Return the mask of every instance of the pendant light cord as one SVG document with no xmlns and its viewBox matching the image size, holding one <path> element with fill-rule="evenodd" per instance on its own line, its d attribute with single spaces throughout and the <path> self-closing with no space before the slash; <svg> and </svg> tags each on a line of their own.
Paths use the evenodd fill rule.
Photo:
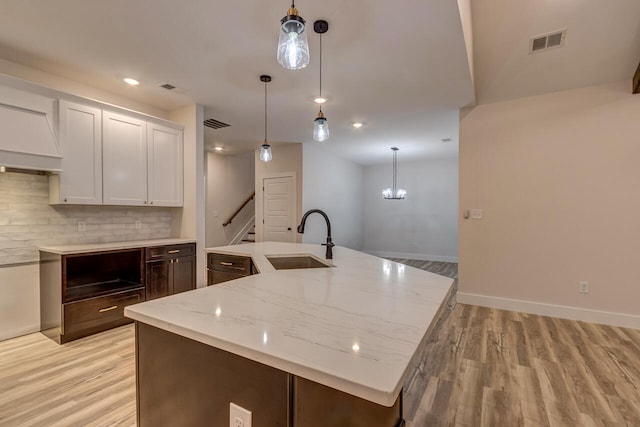
<svg viewBox="0 0 640 427">
<path fill-rule="evenodd" d="M 265 89 L 264 87 L 265 92 L 264 111 L 264 121 L 265 125 L 264 127 L 265 131 L 264 134 L 264 138 L 265 144 L 267 141 L 267 83 L 265 80 Z"/>
<path fill-rule="evenodd" d="M 319 49 L 320 54 L 319 63 L 319 95 L 321 99 L 322 97 L 322 33 L 320 33 L 320 39 L 319 44 L 320 42 Z M 322 113 L 322 104 L 320 104 L 320 110 Z"/>
<path fill-rule="evenodd" d="M 397 183 L 397 150 L 394 150 L 393 155 L 393 188 L 394 196 L 396 195 Z"/>
</svg>

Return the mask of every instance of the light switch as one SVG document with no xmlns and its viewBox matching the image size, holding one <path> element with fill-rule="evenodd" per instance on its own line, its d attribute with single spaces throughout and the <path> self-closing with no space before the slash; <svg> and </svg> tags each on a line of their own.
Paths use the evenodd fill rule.
<svg viewBox="0 0 640 427">
<path fill-rule="evenodd" d="M 483 210 L 481 209 L 472 209 L 471 212 L 471 218 L 474 219 L 482 219 L 483 217 Z"/>
</svg>

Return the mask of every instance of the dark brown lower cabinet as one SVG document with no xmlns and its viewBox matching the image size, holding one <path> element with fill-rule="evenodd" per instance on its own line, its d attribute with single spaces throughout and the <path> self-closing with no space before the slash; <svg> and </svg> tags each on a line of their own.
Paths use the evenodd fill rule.
<svg viewBox="0 0 640 427">
<path fill-rule="evenodd" d="M 248 276 L 256 273 L 253 263 L 250 257 L 217 253 L 209 253 L 207 257 L 207 273 L 208 271 L 207 285 L 209 286 Z"/>
<path fill-rule="evenodd" d="M 146 299 L 150 300 L 190 290 L 195 289 L 196 285 L 196 267 L 195 244 L 183 244 L 181 245 L 175 245 L 152 247 L 146 249 Z"/>
<path fill-rule="evenodd" d="M 229 406 L 232 402 L 252 412 L 252 427 L 398 427 L 404 425 L 402 414 L 402 392 L 392 407 L 382 406 L 260 363 L 140 322 L 136 322 L 137 425 L 141 427 L 184 426 L 229 426 Z"/>
<path fill-rule="evenodd" d="M 140 302 L 196 288 L 196 264 L 195 243 L 184 244 L 135 248 L 85 253 L 62 254 L 40 251 L 40 306 L 41 332 L 60 344 L 132 322 L 124 316 L 124 307 Z"/>
<path fill-rule="evenodd" d="M 145 291 L 143 255 L 144 248 L 63 255 L 41 251 L 40 280 L 40 305 L 41 331 L 60 344 L 132 322 L 130 319 L 124 317 L 124 307 L 145 301 Z"/>
</svg>

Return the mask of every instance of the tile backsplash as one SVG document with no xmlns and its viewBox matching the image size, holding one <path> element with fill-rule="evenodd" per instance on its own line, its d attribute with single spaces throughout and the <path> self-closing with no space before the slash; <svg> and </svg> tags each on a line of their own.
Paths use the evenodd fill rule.
<svg viewBox="0 0 640 427">
<path fill-rule="evenodd" d="M 15 264 L 35 261 L 39 259 L 38 247 L 45 245 L 59 245 L 89 243 L 104 243 L 120 241 L 139 240 L 171 237 L 172 215 L 176 208 L 105 206 L 49 205 L 48 176 L 27 173 L 7 172 L 0 174 L 0 265 Z M 79 222 L 84 222 L 84 230 L 79 232 Z M 138 220 L 140 229 L 135 227 Z"/>
</svg>

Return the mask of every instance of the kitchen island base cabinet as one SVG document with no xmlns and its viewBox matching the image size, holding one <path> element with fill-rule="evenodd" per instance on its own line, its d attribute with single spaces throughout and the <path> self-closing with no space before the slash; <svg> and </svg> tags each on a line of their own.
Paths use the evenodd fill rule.
<svg viewBox="0 0 640 427">
<path fill-rule="evenodd" d="M 186 426 L 229 426 L 229 403 L 232 402 L 252 412 L 252 427 L 289 427 L 289 402 L 288 397 L 289 377 L 287 373 L 142 323 L 136 321 L 137 427 Z"/>
<path fill-rule="evenodd" d="M 208 273 L 207 286 L 211 286 L 228 281 L 248 276 L 256 273 L 255 267 L 252 262 L 251 257 L 216 253 L 209 253 L 207 256 L 207 269 Z"/>
<path fill-rule="evenodd" d="M 139 427 L 153 426 L 200 425 L 223 426 L 229 425 L 229 404 L 232 402 L 252 412 L 252 427 L 398 427 L 403 425 L 401 393 L 392 407 L 385 407 L 222 350 L 140 322 L 136 322 L 136 352 L 137 414 Z"/>
</svg>

